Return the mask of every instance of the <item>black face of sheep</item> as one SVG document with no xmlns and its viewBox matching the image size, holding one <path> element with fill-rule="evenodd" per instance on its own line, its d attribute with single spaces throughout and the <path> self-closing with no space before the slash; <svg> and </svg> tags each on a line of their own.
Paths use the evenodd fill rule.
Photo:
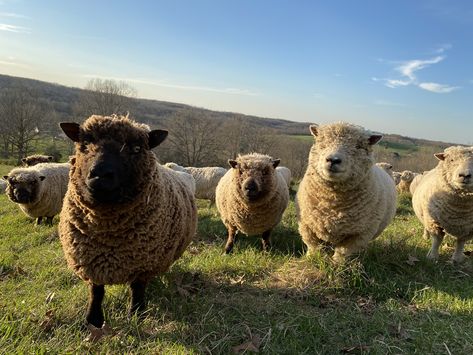
<svg viewBox="0 0 473 355">
<path fill-rule="evenodd" d="M 142 163 L 146 160 L 149 150 L 159 145 L 167 137 L 167 131 L 159 130 L 154 130 L 144 134 L 131 130 L 127 131 L 122 129 L 119 134 L 113 134 L 114 127 L 104 124 L 103 130 L 96 127 L 84 128 L 75 123 L 60 123 L 61 127 L 66 135 L 76 143 L 75 159 L 70 163 L 81 167 L 80 178 L 75 180 L 80 184 L 80 191 L 85 200 L 92 204 L 108 204 L 125 203 L 133 200 L 139 194 L 141 185 L 138 178 Z"/>
<path fill-rule="evenodd" d="M 35 179 L 32 175 L 27 178 L 23 179 L 20 177 L 11 176 L 13 177 L 6 176 L 2 177 L 9 183 L 6 189 L 6 193 L 10 200 L 16 203 L 25 204 L 30 204 L 34 202 L 37 198 L 39 187 L 40 182 L 46 178 L 44 176 L 40 176 Z"/>
</svg>

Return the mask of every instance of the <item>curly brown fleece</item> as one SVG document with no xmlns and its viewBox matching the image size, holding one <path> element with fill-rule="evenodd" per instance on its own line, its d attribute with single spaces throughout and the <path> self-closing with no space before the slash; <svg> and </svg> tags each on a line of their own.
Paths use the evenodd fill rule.
<svg viewBox="0 0 473 355">
<path fill-rule="evenodd" d="M 42 163 L 47 163 L 52 162 L 53 158 L 54 157 L 50 156 L 35 154 L 36 155 L 31 155 L 21 159 L 23 166 L 33 166 Z"/>
<path fill-rule="evenodd" d="M 97 284 L 121 284 L 138 280 L 147 281 L 155 275 L 166 271 L 173 262 L 180 257 L 195 234 L 197 221 L 197 211 L 193 195 L 182 181 L 172 172 L 159 165 L 153 153 L 147 149 L 141 153 L 141 159 L 135 159 L 139 167 L 136 197 L 132 201 L 109 205 L 96 205 L 89 200 L 86 192 L 84 172 L 81 167 L 94 152 L 93 146 L 86 150 L 76 142 L 76 151 L 70 175 L 70 181 L 60 218 L 59 230 L 60 238 L 68 265 L 81 279 Z M 84 139 L 93 139 L 96 147 L 111 137 L 118 142 L 146 141 L 147 127 L 124 117 L 110 117 L 92 116 L 80 127 Z"/>
<path fill-rule="evenodd" d="M 289 198 L 288 188 L 284 179 L 281 175 L 276 172 L 272 164 L 272 158 L 266 155 L 255 153 L 237 157 L 238 168 L 230 169 L 220 180 L 217 186 L 216 193 L 216 204 L 223 222 L 227 229 L 235 228 L 248 235 L 258 234 L 272 229 L 279 223 L 287 206 Z M 258 179 L 262 187 L 263 196 L 255 202 L 250 202 L 242 195 L 242 186 L 244 179 L 249 176 Z"/>
</svg>

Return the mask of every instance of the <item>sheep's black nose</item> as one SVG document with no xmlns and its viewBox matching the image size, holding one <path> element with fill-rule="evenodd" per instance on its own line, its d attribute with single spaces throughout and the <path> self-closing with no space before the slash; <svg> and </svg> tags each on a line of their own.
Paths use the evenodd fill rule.
<svg viewBox="0 0 473 355">
<path fill-rule="evenodd" d="M 245 183 L 244 189 L 251 192 L 257 190 L 257 185 L 255 181 L 251 181 L 246 184 Z"/>
<path fill-rule="evenodd" d="M 117 188 L 118 184 L 118 177 L 116 172 L 112 165 L 107 163 L 99 163 L 93 167 L 90 171 L 88 178 L 88 185 L 95 190 L 102 190 L 111 191 Z"/>
<path fill-rule="evenodd" d="M 459 176 L 464 182 L 466 182 L 470 180 L 472 175 L 470 174 L 472 173 L 460 173 Z"/>
<path fill-rule="evenodd" d="M 336 165 L 341 163 L 342 162 L 341 158 L 335 156 L 331 156 L 326 158 L 326 162 L 330 163 L 332 165 Z"/>
</svg>

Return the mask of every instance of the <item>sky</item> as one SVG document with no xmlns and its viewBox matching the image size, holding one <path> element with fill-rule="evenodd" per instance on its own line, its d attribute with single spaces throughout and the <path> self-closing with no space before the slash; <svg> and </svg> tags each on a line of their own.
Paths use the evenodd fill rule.
<svg viewBox="0 0 473 355">
<path fill-rule="evenodd" d="M 136 89 L 139 97 L 183 103 L 210 109 L 322 124 L 337 121 L 347 121 L 375 131 L 464 144 L 473 144 L 473 1 L 467 0 L 328 0 L 322 1 L 286 0 L 226 0 L 112 1 L 0 0 L 0 74 L 32 78 L 82 88 L 91 78 L 107 78 L 125 81 Z"/>
</svg>

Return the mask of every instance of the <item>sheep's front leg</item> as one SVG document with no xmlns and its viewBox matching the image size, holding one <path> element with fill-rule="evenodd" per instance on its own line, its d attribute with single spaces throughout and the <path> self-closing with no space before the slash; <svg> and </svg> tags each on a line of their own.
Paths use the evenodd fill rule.
<svg viewBox="0 0 473 355">
<path fill-rule="evenodd" d="M 233 249 L 234 243 L 236 240 L 237 229 L 236 228 L 232 226 L 228 226 L 227 228 L 228 230 L 228 237 L 225 248 L 225 254 L 229 254 L 231 253 Z"/>
<path fill-rule="evenodd" d="M 140 280 L 134 280 L 130 285 L 131 292 L 131 296 L 130 315 L 131 315 L 136 312 L 140 312 L 144 311 L 145 307 L 145 292 L 147 284 L 147 282 Z"/>
<path fill-rule="evenodd" d="M 46 217 L 46 221 L 45 224 L 49 226 L 52 226 L 53 224 L 53 218 L 55 217 Z"/>
<path fill-rule="evenodd" d="M 40 217 L 42 216 L 38 217 L 36 221 L 36 225 L 40 225 L 42 221 L 42 217 Z"/>
<path fill-rule="evenodd" d="M 265 231 L 262 235 L 262 245 L 263 251 L 269 251 L 269 250 L 271 247 L 270 238 L 271 230 L 267 230 L 269 231 Z"/>
<path fill-rule="evenodd" d="M 452 256 L 452 261 L 455 263 L 461 263 L 464 259 L 465 257 L 463 252 L 465 243 L 466 243 L 467 239 L 463 238 L 457 238 L 455 246 L 455 250 Z"/>
<path fill-rule="evenodd" d="M 102 302 L 104 297 L 105 291 L 104 285 L 98 285 L 91 283 L 89 286 L 89 293 L 88 308 L 86 318 L 87 322 L 98 328 L 101 328 L 104 322 L 104 318 L 102 308 Z"/>
<path fill-rule="evenodd" d="M 437 261 L 439 257 L 439 249 L 442 242 L 444 238 L 444 231 L 439 229 L 434 232 L 428 231 L 426 230 L 427 234 L 431 235 L 432 245 L 427 255 L 427 258 L 434 261 Z"/>
</svg>

